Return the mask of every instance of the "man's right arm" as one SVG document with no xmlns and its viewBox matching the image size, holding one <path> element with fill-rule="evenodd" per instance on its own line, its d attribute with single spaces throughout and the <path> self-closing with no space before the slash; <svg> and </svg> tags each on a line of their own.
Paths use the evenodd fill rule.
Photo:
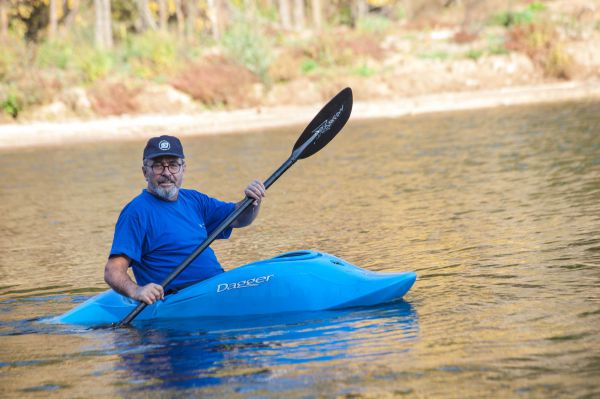
<svg viewBox="0 0 600 399">
<path fill-rule="evenodd" d="M 104 278 L 107 284 L 116 291 L 123 295 L 127 296 L 136 300 L 151 304 L 160 299 L 164 299 L 164 292 L 163 287 L 157 284 L 151 283 L 141 287 L 136 284 L 130 277 L 127 272 L 130 264 L 130 260 L 127 256 L 121 255 L 110 257 L 105 267 Z"/>
</svg>

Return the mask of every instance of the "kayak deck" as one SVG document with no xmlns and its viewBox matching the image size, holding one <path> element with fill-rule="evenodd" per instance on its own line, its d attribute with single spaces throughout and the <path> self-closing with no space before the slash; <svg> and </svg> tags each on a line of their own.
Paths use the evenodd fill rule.
<svg viewBox="0 0 600 399">
<path fill-rule="evenodd" d="M 271 259 L 256 262 L 236 268 L 180 290 L 145 308 L 135 320 L 142 320 L 257 315 L 338 309 L 361 306 L 371 306 L 401 299 L 416 281 L 416 274 L 412 272 L 400 273 L 384 273 L 365 270 L 328 254 L 314 251 L 296 251 L 283 254 Z M 53 319 L 51 322 L 81 325 L 109 324 L 118 322 L 136 307 L 138 302 L 108 289 L 83 303 L 72 310 Z"/>
</svg>

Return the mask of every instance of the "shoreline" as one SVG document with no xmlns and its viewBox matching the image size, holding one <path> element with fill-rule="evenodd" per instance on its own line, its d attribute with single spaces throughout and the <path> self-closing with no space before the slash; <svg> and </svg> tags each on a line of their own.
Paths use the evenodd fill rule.
<svg viewBox="0 0 600 399">
<path fill-rule="evenodd" d="M 310 106 L 294 106 L 246 109 L 227 111 L 204 111 L 196 114 L 119 116 L 99 119 L 56 122 L 35 122 L 20 124 L 0 124 L 0 151 L 26 147 L 43 147 L 67 144 L 144 139 L 161 134 L 175 134 L 183 137 L 214 134 L 245 133 L 261 130 L 307 124 L 325 103 Z M 354 101 L 351 121 L 391 118 L 430 113 L 459 111 L 498 107 L 571 101 L 600 100 L 600 81 L 584 82 L 566 82 L 526 86 L 514 86 L 491 90 L 439 93 L 406 98 L 399 100 Z"/>
</svg>

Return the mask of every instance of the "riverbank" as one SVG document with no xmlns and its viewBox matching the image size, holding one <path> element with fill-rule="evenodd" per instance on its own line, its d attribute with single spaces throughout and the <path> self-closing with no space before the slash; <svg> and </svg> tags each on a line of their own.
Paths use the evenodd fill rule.
<svg viewBox="0 0 600 399">
<path fill-rule="evenodd" d="M 138 140 L 161 134 L 175 134 L 181 136 L 186 136 L 251 132 L 260 130 L 298 125 L 305 126 L 314 116 L 323 104 L 315 105 L 256 108 L 227 111 L 210 111 L 173 115 L 142 115 L 113 117 L 90 120 L 77 120 L 58 122 L 36 122 L 21 124 L 8 124 L 0 125 L 0 150 L 7 151 L 18 148 L 40 146 L 54 146 L 75 143 L 106 141 Z M 572 82 L 510 87 L 494 90 L 442 93 L 410 97 L 401 100 L 363 101 L 355 101 L 350 122 L 368 119 L 403 117 L 407 115 L 541 103 L 571 101 L 600 100 L 600 80 L 591 82 Z"/>
</svg>

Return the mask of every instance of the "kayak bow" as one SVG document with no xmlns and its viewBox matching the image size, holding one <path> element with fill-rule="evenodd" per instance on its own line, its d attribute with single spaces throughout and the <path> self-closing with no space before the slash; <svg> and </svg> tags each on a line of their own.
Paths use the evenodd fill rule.
<svg viewBox="0 0 600 399">
<path fill-rule="evenodd" d="M 416 279 L 415 272 L 397 273 L 384 273 L 365 270 L 326 253 L 311 251 L 297 251 L 285 253 L 273 258 L 252 263 L 236 268 L 180 290 L 145 308 L 136 320 L 213 317 L 218 316 L 236 316 L 329 310 L 363 306 L 371 306 L 401 299 L 412 286 Z M 139 302 L 109 290 L 90 299 L 68 312 L 53 319 L 52 322 L 79 325 L 92 325 L 116 323 L 135 308 Z"/>
</svg>

